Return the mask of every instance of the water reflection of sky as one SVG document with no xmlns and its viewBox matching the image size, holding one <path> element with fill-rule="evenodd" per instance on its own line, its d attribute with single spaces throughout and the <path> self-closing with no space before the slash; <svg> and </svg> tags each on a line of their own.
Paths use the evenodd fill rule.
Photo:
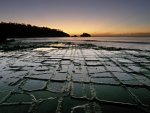
<svg viewBox="0 0 150 113">
<path fill-rule="evenodd" d="M 59 38 L 36 38 L 20 39 L 16 39 L 19 40 L 23 40 L 29 42 L 47 42 L 52 41 L 67 42 L 84 43 L 90 43 L 94 44 L 98 46 L 115 47 L 121 48 L 138 49 L 146 50 L 150 50 L 150 37 L 90 37 L 86 38 L 76 37 L 68 37 L 63 38 L 57 37 Z"/>
</svg>

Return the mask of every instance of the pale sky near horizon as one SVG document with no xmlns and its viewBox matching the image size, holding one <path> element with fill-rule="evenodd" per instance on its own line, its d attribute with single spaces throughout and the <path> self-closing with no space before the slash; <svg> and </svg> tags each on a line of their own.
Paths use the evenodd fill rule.
<svg viewBox="0 0 150 113">
<path fill-rule="evenodd" d="M 7 22 L 13 22 L 29 24 L 40 26 L 43 26 L 53 28 L 60 29 L 72 35 L 75 34 L 80 34 L 84 32 L 87 32 L 91 34 L 112 33 L 122 33 L 145 32 L 150 32 L 150 0 L 1 0 L 0 3 L 0 21 Z"/>
</svg>

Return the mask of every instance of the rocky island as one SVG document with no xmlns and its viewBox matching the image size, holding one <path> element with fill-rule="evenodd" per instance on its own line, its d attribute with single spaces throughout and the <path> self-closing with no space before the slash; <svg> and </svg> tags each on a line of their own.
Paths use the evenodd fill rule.
<svg viewBox="0 0 150 113">
<path fill-rule="evenodd" d="M 87 33 L 84 33 L 79 36 L 83 37 L 91 37 L 91 35 Z"/>
</svg>

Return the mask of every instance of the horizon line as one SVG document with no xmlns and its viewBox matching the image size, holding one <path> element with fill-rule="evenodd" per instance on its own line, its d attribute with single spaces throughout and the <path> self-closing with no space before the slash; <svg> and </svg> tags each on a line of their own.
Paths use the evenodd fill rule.
<svg viewBox="0 0 150 113">
<path fill-rule="evenodd" d="M 134 32 L 123 32 L 125 33 L 122 32 L 118 33 L 112 32 L 98 33 L 90 33 L 85 31 L 84 33 L 87 33 L 94 37 L 105 37 L 110 36 L 111 37 L 116 36 L 120 37 L 118 36 L 130 36 L 128 37 L 132 36 L 130 37 L 135 36 L 139 37 L 138 36 L 150 37 L 150 32 L 138 32 L 140 31 Z M 77 33 L 68 33 L 61 29 L 57 28 L 53 28 L 46 26 L 42 25 L 44 26 L 40 26 L 33 24 L 35 25 L 26 23 L 13 22 L 9 22 L 1 21 L 0 23 L 9 23 L 22 24 L 34 26 L 41 27 L 45 27 L 50 29 L 54 29 L 62 31 L 70 35 L 71 36 L 80 36 L 82 33 L 81 34 Z"/>
</svg>

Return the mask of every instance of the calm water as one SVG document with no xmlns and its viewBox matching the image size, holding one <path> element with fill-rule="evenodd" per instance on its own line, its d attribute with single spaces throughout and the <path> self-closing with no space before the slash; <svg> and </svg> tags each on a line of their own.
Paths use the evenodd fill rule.
<svg viewBox="0 0 150 113">
<path fill-rule="evenodd" d="M 21 40 L 29 42 L 42 42 L 57 41 L 62 42 L 60 41 L 65 42 L 63 41 L 67 42 L 82 43 L 90 43 L 94 44 L 98 46 L 115 47 L 122 48 L 139 49 L 146 50 L 150 50 L 150 37 L 89 37 L 85 38 L 79 37 L 67 37 L 63 38 L 57 37 L 48 37 L 46 38 L 34 38 L 22 39 L 18 39 L 16 40 Z"/>
</svg>

